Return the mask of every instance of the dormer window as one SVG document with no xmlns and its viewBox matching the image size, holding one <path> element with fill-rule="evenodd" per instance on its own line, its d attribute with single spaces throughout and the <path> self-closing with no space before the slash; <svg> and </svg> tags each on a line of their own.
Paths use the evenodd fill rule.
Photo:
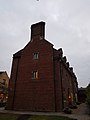
<svg viewBox="0 0 90 120">
<path fill-rule="evenodd" d="M 38 53 L 33 53 L 33 59 L 38 59 Z"/>
</svg>

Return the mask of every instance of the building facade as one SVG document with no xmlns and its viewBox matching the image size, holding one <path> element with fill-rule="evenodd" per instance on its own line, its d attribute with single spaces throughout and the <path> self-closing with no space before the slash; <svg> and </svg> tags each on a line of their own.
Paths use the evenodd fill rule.
<svg viewBox="0 0 90 120">
<path fill-rule="evenodd" d="M 0 103 L 6 102 L 8 97 L 8 87 L 9 79 L 8 75 L 6 71 L 0 71 Z"/>
<path fill-rule="evenodd" d="M 58 49 L 53 48 L 53 44 L 46 40 L 45 39 L 45 22 L 38 22 L 40 23 L 33 24 L 31 27 L 31 39 L 30 41 L 24 48 L 13 55 L 13 59 L 11 75 L 9 85 L 9 96 L 8 100 L 7 109 L 17 110 L 32 111 L 50 111 L 54 112 L 57 111 L 61 111 L 62 109 L 70 104 L 72 104 L 76 101 L 77 89 L 77 79 L 73 71 L 73 68 L 70 67 L 68 61 L 67 63 L 66 57 L 63 57 L 63 52 L 61 48 L 57 50 Z"/>
</svg>

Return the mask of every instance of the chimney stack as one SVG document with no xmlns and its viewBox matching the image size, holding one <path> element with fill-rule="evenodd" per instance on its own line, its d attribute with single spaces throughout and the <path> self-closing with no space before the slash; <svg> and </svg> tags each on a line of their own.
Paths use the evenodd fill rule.
<svg viewBox="0 0 90 120">
<path fill-rule="evenodd" d="M 73 71 L 73 67 L 71 67 L 69 68 L 72 73 Z"/>
<path fill-rule="evenodd" d="M 67 59 L 65 55 L 63 58 L 64 63 L 65 62 L 66 64 Z"/>
<path fill-rule="evenodd" d="M 31 40 L 36 37 L 38 37 L 41 38 L 39 37 L 44 38 L 45 36 L 45 22 L 41 21 L 41 22 L 34 24 L 31 25 Z"/>
<path fill-rule="evenodd" d="M 66 64 L 69 69 L 69 62 L 66 63 Z"/>
<path fill-rule="evenodd" d="M 59 50 L 58 48 L 59 54 L 60 55 L 58 56 L 63 57 L 63 51 L 61 47 Z"/>
</svg>

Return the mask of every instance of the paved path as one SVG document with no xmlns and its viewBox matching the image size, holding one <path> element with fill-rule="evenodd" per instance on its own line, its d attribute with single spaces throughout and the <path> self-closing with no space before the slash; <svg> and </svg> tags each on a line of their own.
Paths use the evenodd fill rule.
<svg viewBox="0 0 90 120">
<path fill-rule="evenodd" d="M 0 111 L 2 113 L 10 113 L 17 114 L 26 115 L 24 114 L 29 115 L 53 115 L 62 116 L 66 116 L 72 118 L 74 118 L 78 120 L 90 120 L 90 115 L 88 115 L 88 111 L 87 107 L 85 103 L 83 103 L 79 105 L 77 109 L 73 109 L 73 110 L 72 114 L 65 114 L 61 112 L 55 113 L 50 112 L 52 113 L 49 112 L 20 112 L 16 111 L 4 110 L 4 108 L 1 108 Z"/>
<path fill-rule="evenodd" d="M 77 109 L 74 109 L 71 115 L 68 115 L 68 117 L 72 118 L 76 118 L 78 120 L 90 120 L 90 115 L 88 115 L 89 113 L 89 111 L 86 104 L 84 103 L 83 103 L 79 105 Z"/>
</svg>

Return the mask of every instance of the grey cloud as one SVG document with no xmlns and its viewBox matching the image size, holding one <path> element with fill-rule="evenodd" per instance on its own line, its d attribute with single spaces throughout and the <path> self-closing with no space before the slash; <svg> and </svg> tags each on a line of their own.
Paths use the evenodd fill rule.
<svg viewBox="0 0 90 120">
<path fill-rule="evenodd" d="M 6 69 L 10 75 L 12 56 L 12 55 L 27 44 L 30 38 L 30 25 L 34 23 L 42 20 L 46 22 L 46 39 L 53 43 L 55 48 L 59 48 L 62 47 L 64 52 L 64 55 L 66 55 L 71 66 L 73 66 L 79 80 L 79 86 L 86 86 L 89 81 L 90 76 L 88 70 L 89 72 L 90 65 L 89 60 L 90 62 L 90 1 L 88 0 L 87 1 L 83 0 L 40 0 L 39 2 L 35 0 L 18 0 L 7 0 L 7 3 L 6 0 L 0 0 L 0 57 L 1 55 L 0 62 L 0 69 Z"/>
</svg>

